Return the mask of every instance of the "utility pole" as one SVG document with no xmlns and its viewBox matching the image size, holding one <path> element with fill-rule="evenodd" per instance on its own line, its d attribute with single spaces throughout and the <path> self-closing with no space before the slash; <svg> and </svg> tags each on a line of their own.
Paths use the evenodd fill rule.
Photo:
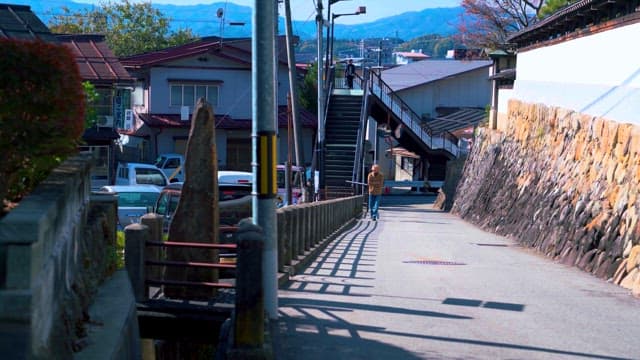
<svg viewBox="0 0 640 360">
<path fill-rule="evenodd" d="M 277 1 L 254 0 L 254 9 L 252 17 L 252 125 L 252 164 L 254 179 L 253 189 L 254 195 L 252 205 L 253 221 L 263 229 L 265 239 L 263 252 L 262 277 L 265 311 L 270 319 L 277 319 L 277 231 L 275 198 L 277 194 L 276 169 L 277 153 L 276 118 L 275 58 L 274 43 L 276 35 L 274 22 L 277 14 Z"/>
<path fill-rule="evenodd" d="M 296 165 L 300 167 L 304 166 L 304 151 L 300 141 L 302 135 L 299 122 L 298 101 L 296 88 L 297 78 L 297 74 L 294 49 L 293 47 L 292 22 L 290 4 L 290 0 L 284 0 L 285 14 L 285 28 L 287 47 L 287 51 L 289 75 L 290 96 L 295 150 L 295 155 Z M 302 199 L 306 199 L 306 187 L 302 185 Z M 290 205 L 292 203 L 290 197 L 288 200 Z"/>
<path fill-rule="evenodd" d="M 316 16 L 317 30 L 317 93 L 318 91 L 317 103 L 318 133 L 317 150 L 317 168 L 320 172 L 319 181 L 319 190 L 322 192 L 324 185 L 324 152 L 325 130 L 324 107 L 324 88 L 323 65 L 323 31 L 324 21 L 322 11 L 323 9 L 322 0 L 317 0 L 317 14 Z"/>
</svg>

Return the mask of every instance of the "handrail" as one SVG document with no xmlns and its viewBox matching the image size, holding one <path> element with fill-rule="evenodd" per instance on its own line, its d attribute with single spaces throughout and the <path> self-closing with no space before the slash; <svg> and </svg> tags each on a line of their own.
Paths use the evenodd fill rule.
<svg viewBox="0 0 640 360">
<path fill-rule="evenodd" d="M 370 92 L 376 96 L 394 113 L 399 117 L 405 127 L 408 127 L 421 141 L 432 149 L 443 149 L 448 151 L 455 156 L 459 156 L 459 149 L 457 143 L 457 139 L 454 135 L 447 131 L 436 134 L 422 119 L 419 115 L 418 115 L 382 80 L 380 75 L 373 71 L 369 71 L 369 75 L 370 79 L 369 84 Z"/>
<path fill-rule="evenodd" d="M 356 185 L 364 180 L 360 178 L 361 174 L 361 167 L 364 161 L 364 149 L 365 135 L 368 113 L 367 111 L 368 107 L 368 98 L 367 75 L 368 69 L 364 69 L 363 78 L 356 74 L 356 77 L 360 83 L 359 84 L 363 91 L 363 100 L 360 115 L 360 119 L 357 136 L 356 149 L 354 156 L 354 163 L 352 173 L 352 179 L 353 187 L 359 190 L 354 193 L 358 194 L 363 193 L 364 189 L 362 185 Z"/>
</svg>

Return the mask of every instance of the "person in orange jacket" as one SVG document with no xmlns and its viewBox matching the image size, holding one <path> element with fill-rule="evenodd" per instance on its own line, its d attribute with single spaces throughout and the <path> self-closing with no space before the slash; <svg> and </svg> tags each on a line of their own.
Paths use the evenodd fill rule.
<svg viewBox="0 0 640 360">
<path fill-rule="evenodd" d="M 368 204 L 370 211 L 371 217 L 373 221 L 377 221 L 378 217 L 378 210 L 380 203 L 382 195 L 384 184 L 384 175 L 380 172 L 378 163 L 371 166 L 371 172 L 369 173 L 367 178 L 367 182 L 369 193 Z"/>
</svg>

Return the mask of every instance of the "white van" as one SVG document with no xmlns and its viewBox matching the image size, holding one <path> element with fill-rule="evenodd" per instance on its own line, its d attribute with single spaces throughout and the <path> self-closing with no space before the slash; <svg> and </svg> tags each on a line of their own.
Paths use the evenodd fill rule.
<svg viewBox="0 0 640 360">
<path fill-rule="evenodd" d="M 170 183 L 166 175 L 154 165 L 142 163 L 119 163 L 116 172 L 115 185 L 139 185 L 144 184 L 157 186 L 161 188 Z"/>
<path fill-rule="evenodd" d="M 305 183 L 305 170 L 303 167 L 295 166 L 291 166 L 291 177 L 290 184 L 292 191 L 292 197 L 290 204 L 294 205 L 302 202 L 302 189 Z M 277 193 L 277 206 L 280 207 L 288 205 L 285 200 L 286 196 L 286 191 L 285 187 L 286 183 L 286 177 L 285 175 L 286 169 L 285 165 L 277 164 L 277 180 L 278 188 Z"/>
<path fill-rule="evenodd" d="M 247 184 L 251 185 L 253 182 L 253 173 L 241 171 L 222 170 L 218 172 L 218 183 L 237 184 Z"/>
</svg>

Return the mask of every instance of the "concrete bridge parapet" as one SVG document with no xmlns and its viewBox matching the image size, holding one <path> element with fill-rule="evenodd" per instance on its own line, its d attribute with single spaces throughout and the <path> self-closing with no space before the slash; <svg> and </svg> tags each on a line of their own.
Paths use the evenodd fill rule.
<svg viewBox="0 0 640 360">
<path fill-rule="evenodd" d="M 353 220 L 361 216 L 363 207 L 363 196 L 357 196 L 347 197 L 316 202 L 277 209 L 278 233 L 278 255 L 279 261 L 278 270 L 281 274 L 280 283 L 286 282 L 289 276 L 297 273 L 313 259 L 336 235 L 346 227 L 352 224 Z"/>
<path fill-rule="evenodd" d="M 49 359 L 54 357 L 60 359 L 69 359 L 77 355 L 91 341 L 86 317 L 102 282 L 115 271 L 115 217 L 117 213 L 117 202 L 115 198 L 91 197 L 89 180 L 90 160 L 88 155 L 81 154 L 67 160 L 60 166 L 13 210 L 0 221 L 0 340 L 0 353 L 7 358 Z"/>
</svg>

